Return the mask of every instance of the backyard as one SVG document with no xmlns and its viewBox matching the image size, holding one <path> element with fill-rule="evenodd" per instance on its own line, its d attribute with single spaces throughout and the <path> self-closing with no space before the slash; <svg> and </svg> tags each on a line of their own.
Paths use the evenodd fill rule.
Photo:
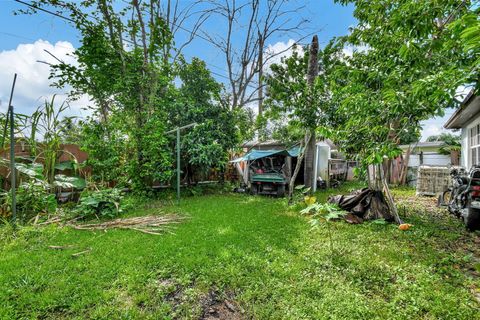
<svg viewBox="0 0 480 320">
<path fill-rule="evenodd" d="M 126 216 L 160 215 L 170 213 L 183 215 L 188 218 L 162 235 L 146 234 L 132 230 L 86 231 L 52 225 L 40 227 L 22 227 L 15 236 L 6 228 L 1 228 L 0 257 L 0 319 L 55 319 L 70 318 L 121 319 L 139 318 L 154 319 L 324 319 L 394 319 L 398 318 L 447 319 L 480 319 L 479 234 L 467 233 L 461 223 L 431 205 L 432 199 L 415 200 L 413 190 L 403 188 L 394 191 L 402 217 L 414 226 L 406 231 L 399 230 L 397 225 L 374 222 L 352 225 L 342 222 L 322 222 L 318 229 L 312 229 L 307 218 L 297 213 L 304 205 L 289 207 L 284 199 L 225 193 L 190 197 L 177 206 L 167 201 L 153 200 L 127 212 Z M 331 193 L 345 192 L 358 185 L 347 185 L 341 188 L 317 193 L 318 200 L 323 201 Z M 327 226 L 333 228 L 333 253 L 330 247 Z"/>
</svg>

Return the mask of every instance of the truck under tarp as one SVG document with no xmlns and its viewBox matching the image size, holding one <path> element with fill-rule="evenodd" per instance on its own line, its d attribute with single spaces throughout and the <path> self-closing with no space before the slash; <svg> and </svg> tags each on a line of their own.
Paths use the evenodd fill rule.
<svg viewBox="0 0 480 320">
<path fill-rule="evenodd" d="M 261 159 L 270 158 L 282 157 L 286 159 L 289 157 L 297 157 L 301 147 L 297 146 L 290 149 L 281 149 L 259 150 L 253 149 L 246 153 L 246 154 L 231 161 L 235 166 L 240 175 L 243 179 L 243 183 L 249 188 L 253 186 L 252 190 L 256 190 L 260 193 L 265 193 L 283 195 L 284 191 L 282 192 L 288 180 L 288 176 L 286 177 L 282 169 L 271 170 L 274 172 L 265 171 L 260 172 L 250 172 L 250 166 L 257 162 L 257 160 L 262 161 Z M 270 183 L 277 188 L 270 188 L 273 190 L 267 190 Z M 273 162 L 269 162 L 273 165 Z M 277 187 L 281 185 L 278 189 Z"/>
</svg>

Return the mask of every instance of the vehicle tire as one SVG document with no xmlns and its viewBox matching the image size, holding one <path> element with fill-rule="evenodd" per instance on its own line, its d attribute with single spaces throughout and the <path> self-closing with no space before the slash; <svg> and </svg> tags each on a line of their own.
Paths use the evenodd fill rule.
<svg viewBox="0 0 480 320">
<path fill-rule="evenodd" d="M 440 197 L 442 198 L 440 199 L 439 200 L 440 206 L 445 206 L 447 210 L 450 214 L 454 215 L 458 218 L 460 218 L 460 212 L 453 200 L 453 193 L 451 189 L 444 191 Z"/>
<path fill-rule="evenodd" d="M 278 186 L 277 191 L 277 197 L 284 197 L 285 195 L 285 186 L 286 185 L 282 184 Z"/>
<path fill-rule="evenodd" d="M 257 195 L 258 193 L 258 185 L 254 184 L 252 184 L 251 187 L 251 194 L 253 195 Z"/>
<path fill-rule="evenodd" d="M 471 231 L 480 230 L 480 209 L 468 208 L 466 216 L 464 218 L 465 225 L 467 229 Z"/>
<path fill-rule="evenodd" d="M 439 197 L 438 202 L 438 206 L 440 207 L 444 206 L 448 206 L 450 203 L 452 199 L 452 194 L 451 190 L 445 190 Z"/>
</svg>

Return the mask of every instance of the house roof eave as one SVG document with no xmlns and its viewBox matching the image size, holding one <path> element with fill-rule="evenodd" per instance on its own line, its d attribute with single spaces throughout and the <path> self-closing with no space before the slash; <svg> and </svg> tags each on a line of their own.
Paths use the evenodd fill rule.
<svg viewBox="0 0 480 320">
<path fill-rule="evenodd" d="M 480 97 L 474 95 L 474 90 L 471 90 L 467 96 L 459 107 L 452 115 L 447 121 L 444 125 L 444 128 L 449 129 L 460 129 L 465 126 L 465 124 L 469 122 L 474 115 L 480 114 Z"/>
</svg>

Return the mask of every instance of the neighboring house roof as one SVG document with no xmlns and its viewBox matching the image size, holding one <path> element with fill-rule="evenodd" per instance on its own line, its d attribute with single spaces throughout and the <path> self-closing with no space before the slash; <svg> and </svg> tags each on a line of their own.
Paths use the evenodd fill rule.
<svg viewBox="0 0 480 320">
<path fill-rule="evenodd" d="M 472 90 L 467 96 L 460 106 L 452 115 L 446 123 L 445 122 L 444 128 L 449 129 L 459 129 L 465 126 L 472 120 L 480 114 L 480 97 L 474 94 L 474 90 Z"/>
<path fill-rule="evenodd" d="M 434 141 L 432 142 L 419 142 L 413 143 L 409 145 L 400 145 L 399 147 L 403 150 L 405 150 L 409 148 L 410 146 L 412 149 L 417 148 L 435 148 L 435 147 L 439 148 L 444 143 L 441 141 Z"/>
</svg>

